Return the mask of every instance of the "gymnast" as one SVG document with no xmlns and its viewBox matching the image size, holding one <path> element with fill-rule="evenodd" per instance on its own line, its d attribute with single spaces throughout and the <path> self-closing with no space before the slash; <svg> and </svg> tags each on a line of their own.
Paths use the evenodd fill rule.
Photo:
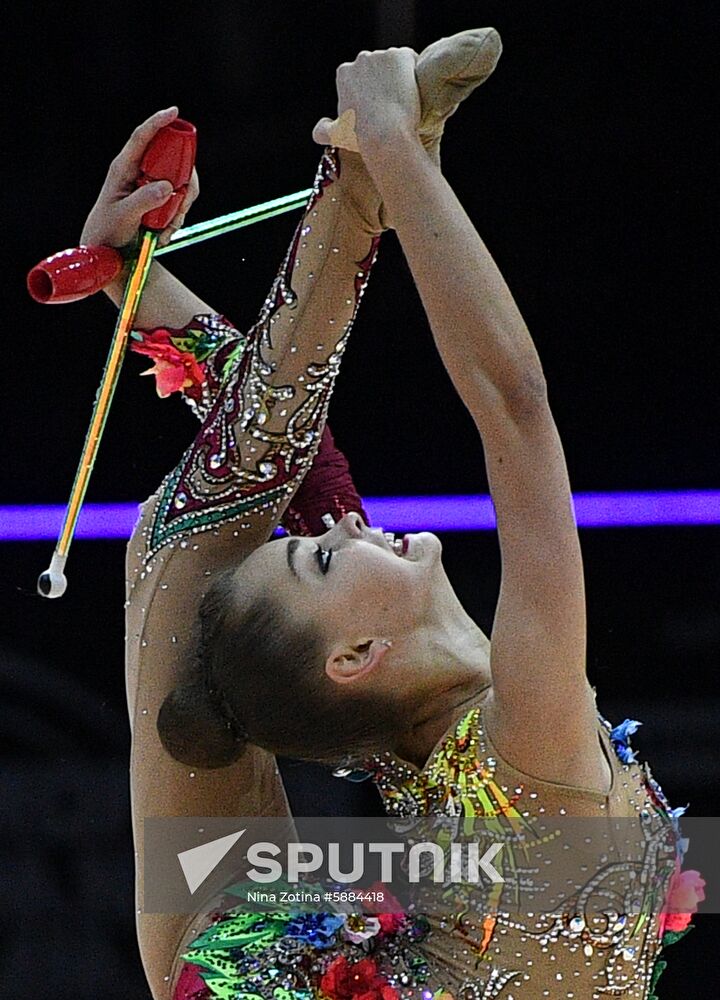
<svg viewBox="0 0 720 1000">
<path fill-rule="evenodd" d="M 136 349 L 152 359 L 160 393 L 180 391 L 202 422 L 196 438 L 142 510 L 127 558 L 127 694 L 133 733 L 131 776 L 137 867 L 137 924 L 143 962 L 156 1000 L 243 995 L 331 998 L 526 997 L 651 997 L 668 919 L 659 910 L 676 858 L 653 854 L 640 901 L 628 875 L 626 907 L 600 922 L 575 899 L 558 912 L 511 920 L 501 904 L 455 923 L 393 912 L 385 922 L 366 917 L 364 934 L 338 914 L 278 916 L 263 951 L 251 946 L 265 916 L 229 911 L 212 920 L 143 912 L 142 822 L 148 816 L 287 816 L 289 808 L 276 760 L 280 755 L 368 773 L 390 815 L 647 817 L 662 830 L 676 818 L 648 769 L 640 769 L 629 746 L 632 722 L 613 728 L 599 716 L 585 670 L 585 604 L 581 556 L 564 454 L 550 408 L 538 353 L 502 276 L 439 167 L 438 144 L 444 121 L 459 99 L 493 70 L 501 49 L 496 31 L 485 29 L 439 43 L 438 63 L 454 45 L 467 44 L 473 80 L 450 101 L 439 83 L 436 108 L 421 105 L 417 85 L 418 55 L 406 48 L 361 54 L 338 70 L 338 120 L 321 119 L 313 136 L 324 148 L 312 196 L 255 326 L 245 336 L 156 264 L 143 301 Z M 396 539 L 368 524 L 345 464 L 325 426 L 329 399 L 356 313 L 385 228 L 394 228 L 421 297 L 440 357 L 479 432 L 496 513 L 502 561 L 501 588 L 490 639 L 464 611 L 443 570 L 440 539 L 426 531 Z M 141 125 L 114 164 L 83 234 L 83 242 L 122 245 L 132 239 L 143 213 L 168 197 L 161 184 L 130 193 L 141 154 L 152 136 L 178 112 L 170 108 Z M 281 518 L 290 535 L 271 538 Z M 180 227 L 197 185 L 172 227 Z"/>
</svg>

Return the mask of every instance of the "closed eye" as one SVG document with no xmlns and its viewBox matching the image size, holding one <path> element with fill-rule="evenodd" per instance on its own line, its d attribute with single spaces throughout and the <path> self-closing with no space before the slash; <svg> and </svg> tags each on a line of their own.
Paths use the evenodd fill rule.
<svg viewBox="0 0 720 1000">
<path fill-rule="evenodd" d="M 316 551 L 316 556 L 321 573 L 327 574 L 332 555 L 332 549 L 324 549 L 318 544 Z"/>
</svg>

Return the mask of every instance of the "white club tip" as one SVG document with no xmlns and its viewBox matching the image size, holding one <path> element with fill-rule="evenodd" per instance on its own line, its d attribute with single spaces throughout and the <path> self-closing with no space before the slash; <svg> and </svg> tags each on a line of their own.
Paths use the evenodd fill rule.
<svg viewBox="0 0 720 1000">
<path fill-rule="evenodd" d="M 45 572 L 41 574 L 38 580 L 37 589 L 38 593 L 42 596 L 51 599 L 59 598 L 64 594 L 67 588 L 67 579 L 64 574 L 64 568 L 67 556 L 62 556 L 55 552 L 51 561 L 50 567 Z"/>
</svg>

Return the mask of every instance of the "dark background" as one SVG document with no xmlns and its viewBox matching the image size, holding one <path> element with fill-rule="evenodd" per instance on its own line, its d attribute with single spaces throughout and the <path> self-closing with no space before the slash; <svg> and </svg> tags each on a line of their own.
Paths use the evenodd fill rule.
<svg viewBox="0 0 720 1000">
<path fill-rule="evenodd" d="M 3 188 L 6 237 L 2 465 L 6 474 L 2 503 L 63 503 L 67 498 L 112 328 L 114 310 L 102 296 L 63 308 L 36 306 L 23 290 L 26 271 L 41 257 L 75 243 L 110 160 L 134 126 L 154 111 L 174 103 L 198 128 L 202 193 L 191 222 L 310 186 L 319 152 L 309 138 L 317 117 L 334 113 L 334 69 L 361 49 L 408 43 L 418 50 L 441 35 L 489 23 L 500 29 L 506 49 L 496 74 L 449 123 L 443 154 L 445 170 L 504 272 L 540 348 L 575 490 L 718 488 L 717 207 L 717 10 L 712 2 L 443 2 L 397 0 L 251 3 L 211 0 L 200 3 L 87 3 L 6 9 L 3 75 L 9 108 Z M 80 541 L 69 558 L 69 592 L 58 602 L 34 597 L 35 577 L 48 563 L 53 543 L 1 546 L 4 819 L 0 951 L 4 997 L 148 997 L 134 939 L 127 766 L 129 739 L 123 676 L 123 544 Z M 675 805 L 689 803 L 693 815 L 718 815 L 718 528 L 584 530 L 589 608 L 589 669 L 602 709 L 615 723 L 628 716 L 646 723 L 634 741 Z M 363 494 L 485 492 L 486 484 L 477 438 L 442 369 L 394 236 L 388 237 L 368 290 L 335 395 L 330 422 Z M 184 405 L 157 399 L 132 356 L 121 380 L 88 499 L 140 501 L 176 461 L 195 426 Z M 252 322 L 292 234 L 297 213 L 176 254 L 169 265 L 207 301 L 243 327 Z M 489 629 L 498 582 L 498 553 L 490 534 L 455 534 L 444 537 L 447 567 L 467 608 Z M 717 996 L 716 917 L 700 917 L 691 938 L 671 949 L 659 990 L 662 1000 Z"/>
</svg>

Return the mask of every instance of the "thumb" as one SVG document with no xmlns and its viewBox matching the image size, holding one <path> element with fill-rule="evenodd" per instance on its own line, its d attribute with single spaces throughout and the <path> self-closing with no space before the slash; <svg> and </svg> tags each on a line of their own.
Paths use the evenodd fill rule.
<svg viewBox="0 0 720 1000">
<path fill-rule="evenodd" d="M 164 204 L 173 193 L 173 186 L 168 180 L 163 180 L 140 186 L 123 200 L 123 209 L 137 214 L 141 216 L 147 212 Z"/>
<path fill-rule="evenodd" d="M 324 118 L 319 121 L 314 130 L 313 136 L 317 142 L 341 148 L 354 152 L 359 152 L 359 147 L 355 130 L 356 120 L 356 114 L 354 109 L 348 108 L 335 120 Z"/>
<path fill-rule="evenodd" d="M 312 137 L 315 142 L 321 145 L 328 145 L 332 144 L 330 134 L 330 128 L 332 125 L 332 119 L 325 117 L 319 120 L 315 126 L 312 133 Z"/>
</svg>

